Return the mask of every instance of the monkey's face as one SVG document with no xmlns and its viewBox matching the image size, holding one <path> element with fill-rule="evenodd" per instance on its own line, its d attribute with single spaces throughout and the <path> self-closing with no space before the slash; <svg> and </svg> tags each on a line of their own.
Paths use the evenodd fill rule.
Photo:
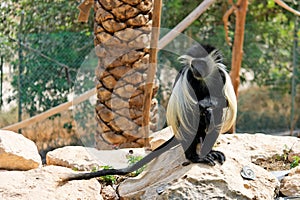
<svg viewBox="0 0 300 200">
<path fill-rule="evenodd" d="M 213 68 L 210 64 L 206 59 L 198 58 L 194 58 L 196 59 L 193 59 L 190 66 L 190 70 L 192 71 L 194 77 L 199 80 L 201 79 L 205 79 L 207 77 L 212 73 L 213 69 Z"/>
</svg>

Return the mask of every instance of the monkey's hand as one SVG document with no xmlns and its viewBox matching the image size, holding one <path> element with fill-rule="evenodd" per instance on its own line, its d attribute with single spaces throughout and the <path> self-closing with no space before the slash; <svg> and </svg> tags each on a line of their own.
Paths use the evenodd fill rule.
<svg viewBox="0 0 300 200">
<path fill-rule="evenodd" d="M 225 155 L 221 151 L 211 150 L 207 155 L 202 158 L 198 157 L 189 158 L 189 160 L 193 163 L 202 163 L 207 164 L 211 166 L 213 166 L 215 165 L 215 161 L 217 161 L 221 164 L 223 164 L 224 163 L 226 159 Z M 184 163 L 184 166 L 188 165 L 188 163 Z"/>
</svg>

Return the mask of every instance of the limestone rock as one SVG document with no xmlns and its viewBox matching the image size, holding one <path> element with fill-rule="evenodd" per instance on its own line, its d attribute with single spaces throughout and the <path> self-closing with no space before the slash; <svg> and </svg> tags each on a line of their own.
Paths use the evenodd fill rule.
<svg viewBox="0 0 300 200">
<path fill-rule="evenodd" d="M 227 199 L 274 199 L 275 196 L 279 189 L 279 182 L 271 173 L 259 166 L 254 164 L 257 159 L 266 159 L 271 158 L 277 154 L 281 155 L 286 145 L 292 148 L 294 152 L 300 152 L 300 139 L 295 137 L 266 135 L 262 134 L 229 134 L 225 135 L 220 135 L 214 148 L 223 152 L 226 156 L 226 161 L 223 165 L 217 164 L 213 167 L 201 164 L 191 164 L 185 167 L 181 165 L 186 161 L 182 147 L 176 147 L 165 153 L 148 165 L 148 171 L 133 179 L 128 179 L 120 184 L 118 188 L 121 198 L 126 199 L 130 199 L 134 198 L 139 199 L 214 199 L 218 198 Z M 289 176 L 284 179 L 281 192 L 286 195 L 294 196 L 299 194 L 299 176 L 300 168 L 298 167 L 291 172 Z M 151 135 L 154 149 L 173 135 L 169 131 L 163 130 L 167 133 L 155 133 Z M 240 174 L 241 170 L 245 166 L 249 166 L 254 172 L 256 177 L 255 180 L 246 180 L 242 178 Z M 159 143 L 155 144 L 156 140 Z"/>
<path fill-rule="evenodd" d="M 101 186 L 96 179 L 87 180 L 71 181 L 61 186 L 58 185 L 58 181 L 64 176 L 73 172 L 73 170 L 67 168 L 55 166 L 47 166 L 45 167 L 27 171 L 4 171 L 0 172 L 0 199 L 10 200 L 31 199 L 39 199 L 43 200 L 50 199 L 60 200 L 73 199 L 82 199 L 101 200 L 103 199 L 100 194 Z"/>
<path fill-rule="evenodd" d="M 115 190 L 109 185 L 107 186 L 106 186 L 101 190 L 101 194 L 104 199 L 105 200 L 117 200 L 119 199 L 118 195 L 117 195 Z"/>
<path fill-rule="evenodd" d="M 170 139 L 174 134 L 173 135 L 172 128 L 170 127 L 168 127 L 160 131 L 155 132 L 151 134 L 150 135 L 150 143 L 149 141 L 150 145 L 152 151 L 153 150 L 160 146 Z"/>
<path fill-rule="evenodd" d="M 46 158 L 46 164 L 49 165 L 54 165 L 66 167 L 76 170 L 82 171 L 87 170 L 85 171 L 90 171 L 96 167 L 97 168 L 98 166 L 104 164 L 96 161 L 97 159 L 93 156 L 95 153 L 93 148 L 87 148 L 80 146 L 67 146 L 65 147 L 59 148 L 54 150 L 47 153 Z"/>
<path fill-rule="evenodd" d="M 286 147 L 285 146 L 289 148 L 293 147 L 293 152 L 300 152 L 300 139 L 295 137 L 285 136 L 276 136 L 257 133 L 258 134 L 225 134 L 220 136 L 217 142 L 218 149 L 234 152 L 238 151 L 239 156 L 244 158 L 251 162 L 255 163 L 258 159 L 262 160 L 266 160 L 276 155 L 281 155 Z"/>
<path fill-rule="evenodd" d="M 280 192 L 286 196 L 300 196 L 300 166 L 297 167 L 292 169 L 288 176 L 283 179 L 281 183 L 281 185 Z"/>
<path fill-rule="evenodd" d="M 145 150 L 142 148 L 134 149 L 130 148 L 114 150 L 98 150 L 94 148 L 85 147 L 79 146 L 69 146 L 65 147 L 59 148 L 53 151 L 48 152 L 47 157 L 47 164 L 57 165 L 67 167 L 72 169 L 85 170 L 90 171 L 96 167 L 109 165 L 115 168 L 123 168 L 128 166 L 128 159 L 125 157 L 129 155 L 140 156 L 145 156 Z M 132 151 L 132 154 L 128 153 Z"/>
<path fill-rule="evenodd" d="M 191 164 L 187 166 L 181 166 L 186 161 L 183 150 L 179 145 L 164 154 L 150 164 L 147 171 L 132 179 L 128 179 L 121 183 L 118 189 L 119 194 L 122 199 L 189 199 L 237 199 L 241 200 L 245 199 L 249 200 L 256 199 L 274 199 L 275 195 L 275 191 L 279 186 L 277 179 L 264 169 L 244 159 L 234 152 L 224 152 L 227 157 L 226 162 L 222 165 L 217 164 L 213 167 L 202 164 Z M 240 175 L 240 171 L 244 165 L 250 166 L 254 171 L 257 178 L 253 181 L 243 179 Z"/>
<path fill-rule="evenodd" d="M 0 130 L 0 168 L 4 169 L 13 170 L 28 170 L 40 167 L 42 163 L 41 158 L 38 152 L 36 145 L 30 140 L 26 138 L 22 135 L 9 131 Z M 0 179 L 1 181 L 5 179 Z"/>
</svg>

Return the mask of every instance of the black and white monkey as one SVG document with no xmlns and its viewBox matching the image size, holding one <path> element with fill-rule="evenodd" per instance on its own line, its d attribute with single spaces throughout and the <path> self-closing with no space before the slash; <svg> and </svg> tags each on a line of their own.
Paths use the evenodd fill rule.
<svg viewBox="0 0 300 200">
<path fill-rule="evenodd" d="M 205 163 L 211 165 L 215 165 L 215 160 L 222 164 L 225 160 L 225 155 L 219 151 L 211 150 L 216 141 L 219 133 L 225 133 L 233 126 L 236 117 L 237 105 L 235 93 L 229 76 L 225 69 L 225 67 L 221 62 L 221 58 L 220 54 L 215 48 L 208 45 L 195 45 L 189 49 L 185 55 L 182 55 L 179 59 L 183 66 L 176 78 L 172 93 L 167 108 L 167 123 L 173 128 L 174 136 L 135 164 L 126 168 L 120 169 L 105 169 L 95 172 L 75 174 L 64 179 L 63 181 L 86 179 L 107 175 L 125 175 L 134 171 L 140 168 L 173 147 L 181 144 L 185 151 L 185 155 L 189 162 L 196 163 Z M 200 152 L 197 152 L 197 147 L 200 143 Z"/>
</svg>

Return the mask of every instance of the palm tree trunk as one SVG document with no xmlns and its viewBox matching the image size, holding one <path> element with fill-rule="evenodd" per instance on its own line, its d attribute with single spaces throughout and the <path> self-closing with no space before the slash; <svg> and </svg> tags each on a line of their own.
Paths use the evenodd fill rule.
<svg viewBox="0 0 300 200">
<path fill-rule="evenodd" d="M 95 24 L 94 30 L 95 36 L 94 41 L 96 54 L 99 58 L 98 65 L 96 69 L 97 85 L 97 95 L 96 116 L 99 126 L 96 135 L 96 148 L 102 149 L 103 140 L 107 143 L 116 145 L 120 147 L 140 147 L 144 145 L 143 134 L 141 130 L 143 115 L 144 83 L 146 79 L 145 74 L 149 61 L 149 51 L 148 47 L 150 42 L 152 5 L 152 0 L 95 0 L 94 8 L 95 10 Z M 156 102 L 153 100 L 152 111 Z"/>
</svg>

